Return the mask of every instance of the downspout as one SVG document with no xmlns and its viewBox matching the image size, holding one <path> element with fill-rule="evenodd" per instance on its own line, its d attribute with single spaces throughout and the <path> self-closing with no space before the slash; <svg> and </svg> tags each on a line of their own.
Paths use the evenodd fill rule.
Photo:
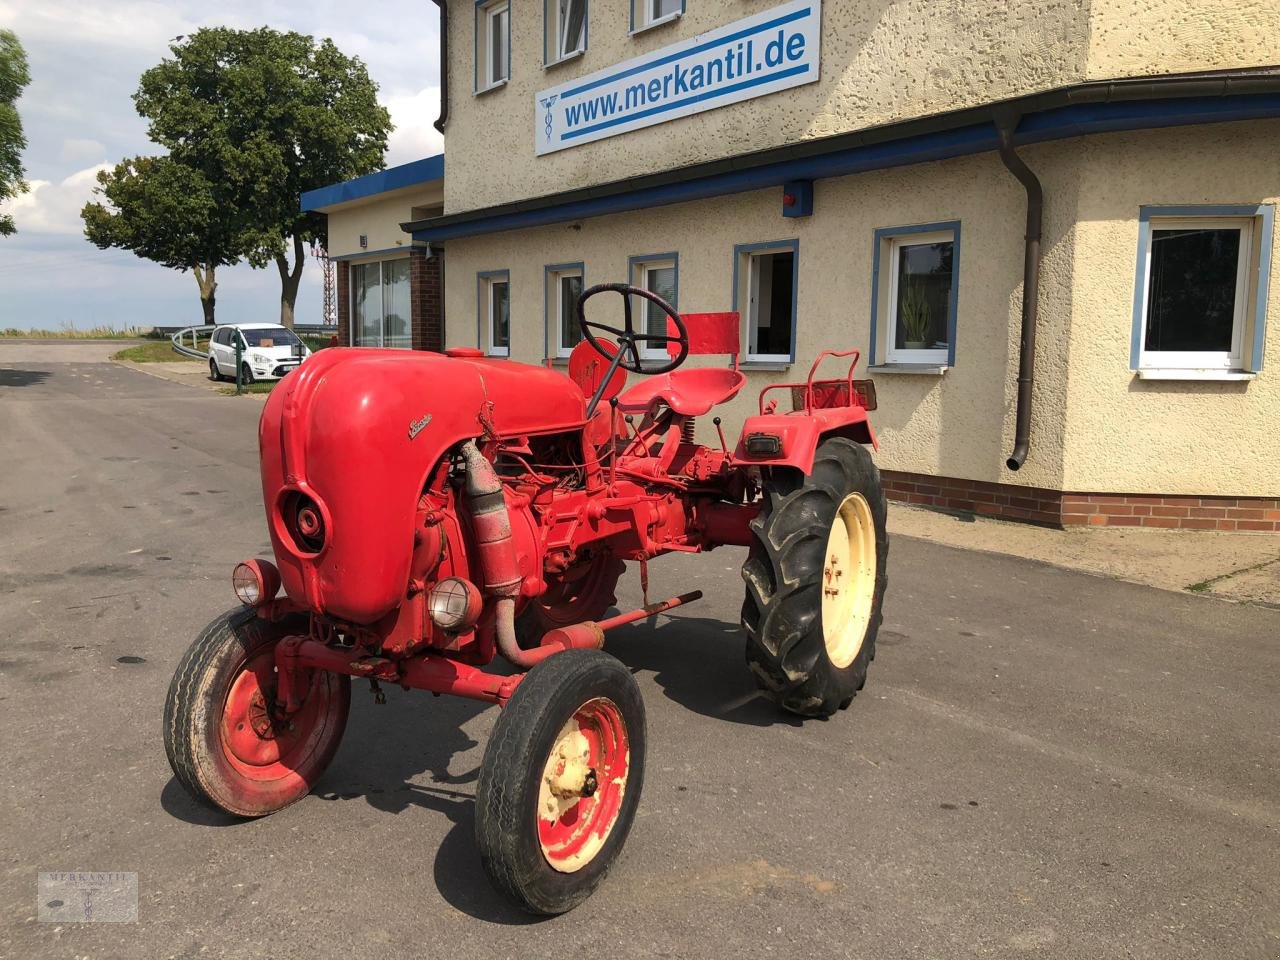
<svg viewBox="0 0 1280 960">
<path fill-rule="evenodd" d="M 1024 253 L 1023 292 L 1014 447 L 1006 462 L 1009 471 L 1017 471 L 1022 467 L 1029 453 L 1031 412 L 1035 361 L 1035 342 L 1037 322 L 1043 210 L 1043 189 L 1039 180 L 1016 153 L 1011 142 L 1018 118 L 1006 116 L 996 118 L 1000 156 L 1004 165 L 1024 186 L 1027 196 L 1026 223 Z"/>
<path fill-rule="evenodd" d="M 439 42 L 440 112 L 438 117 L 433 124 L 434 128 L 443 135 L 449 114 L 449 81 L 448 14 L 447 0 L 432 0 L 440 9 Z"/>
</svg>

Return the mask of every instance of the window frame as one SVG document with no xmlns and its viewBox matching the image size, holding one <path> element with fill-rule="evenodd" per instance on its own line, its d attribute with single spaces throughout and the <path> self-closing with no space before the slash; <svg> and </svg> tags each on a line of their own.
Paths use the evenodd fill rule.
<svg viewBox="0 0 1280 960">
<path fill-rule="evenodd" d="M 743 366 L 789 366 L 795 362 L 799 325 L 798 302 L 800 271 L 800 245 L 798 238 L 734 245 L 732 309 L 740 314 L 740 354 Z M 760 354 L 750 351 L 753 319 L 750 315 L 750 300 L 749 291 L 754 257 L 790 251 L 793 255 L 792 298 L 792 327 L 789 354 Z M 747 305 L 746 311 L 739 307 L 744 301 Z"/>
<path fill-rule="evenodd" d="M 673 286 L 674 296 L 670 302 L 672 307 L 679 313 L 679 252 L 671 252 L 633 256 L 629 257 L 627 271 L 628 281 L 631 285 L 650 290 L 647 279 L 649 270 L 670 267 L 673 271 Z M 640 359 L 660 360 L 668 357 L 665 347 L 639 346 Z M 647 333 L 647 320 L 642 313 L 643 326 Z M 640 298 L 643 305 L 651 302 Z M 641 310 L 648 309 L 642 305 Z M 636 319 L 633 315 L 633 324 Z"/>
<path fill-rule="evenodd" d="M 579 0 L 583 6 L 583 23 L 581 45 L 576 49 L 566 53 L 562 51 L 561 37 L 565 25 L 560 22 L 559 7 L 559 0 L 544 0 L 543 65 L 547 68 L 572 60 L 583 55 L 589 47 L 590 0 Z"/>
<path fill-rule="evenodd" d="M 1251 205 L 1144 206 L 1140 208 L 1131 339 L 1130 368 L 1141 377 L 1167 371 L 1176 378 L 1212 378 L 1233 374 L 1254 374 L 1262 370 L 1274 216 L 1273 205 Z M 1200 228 L 1241 230 L 1239 261 L 1236 266 L 1236 300 L 1231 347 L 1226 351 L 1148 351 L 1145 347 L 1151 277 L 1152 231 L 1194 225 Z"/>
<path fill-rule="evenodd" d="M 383 349 L 413 349 L 412 320 L 412 270 L 407 253 L 405 256 L 364 259 L 348 263 L 349 325 L 348 335 L 349 345 Z M 409 294 L 409 339 L 406 345 L 390 345 L 386 342 L 385 277 L 385 263 L 404 262 L 408 270 Z M 357 344 L 357 333 L 361 328 L 361 323 L 357 318 L 356 299 L 358 291 L 357 272 L 372 266 L 378 266 L 379 335 L 377 344 Z"/>
<path fill-rule="evenodd" d="M 544 319 L 546 330 L 547 357 L 556 360 L 568 359 L 574 347 L 566 347 L 561 340 L 560 311 L 562 291 L 561 282 L 562 278 L 576 275 L 582 282 L 583 289 L 586 290 L 584 261 L 578 261 L 545 265 L 544 270 Z"/>
<path fill-rule="evenodd" d="M 684 16 L 687 8 L 687 0 L 680 0 L 680 8 L 676 11 L 657 18 L 650 18 L 647 12 L 656 0 L 630 0 L 630 12 L 629 35 L 634 35 L 664 24 L 673 22 Z"/>
<path fill-rule="evenodd" d="M 511 27 L 512 7 L 511 0 L 477 0 L 475 7 L 474 42 L 473 47 L 473 94 L 478 95 L 503 87 L 511 80 Z M 490 35 L 491 24 L 500 10 L 505 10 L 505 36 L 503 40 L 506 73 L 500 78 L 494 79 L 490 53 L 492 46 Z M 482 71 L 485 75 L 485 83 L 481 83 Z"/>
<path fill-rule="evenodd" d="M 962 237 L 962 221 L 953 220 L 875 229 L 874 240 L 869 357 L 871 366 L 905 369 L 937 368 L 947 369 L 955 366 L 957 353 L 958 303 L 961 277 Z M 895 348 L 895 334 L 897 319 L 897 267 L 902 247 L 938 241 L 948 233 L 953 246 L 952 263 L 952 281 L 948 305 L 946 349 L 910 350 Z M 888 274 L 884 276 L 881 269 L 886 263 Z"/>
<path fill-rule="evenodd" d="M 509 269 L 481 271 L 477 273 L 477 345 L 488 357 L 507 358 L 511 356 L 514 324 L 511 315 L 512 292 Z M 493 343 L 493 288 L 499 282 L 507 284 L 508 318 L 507 345 L 503 347 L 495 347 Z"/>
</svg>

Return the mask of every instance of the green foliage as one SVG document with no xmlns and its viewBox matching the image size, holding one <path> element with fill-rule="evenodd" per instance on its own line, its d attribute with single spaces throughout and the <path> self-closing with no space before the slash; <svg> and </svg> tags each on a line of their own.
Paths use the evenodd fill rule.
<svg viewBox="0 0 1280 960">
<path fill-rule="evenodd" d="M 149 135 L 176 160 L 219 183 L 235 198 L 238 236 L 250 262 L 259 267 L 282 255 L 288 237 L 324 240 L 325 217 L 299 212 L 301 192 L 381 169 L 391 124 L 389 114 L 377 101 L 377 89 L 361 59 L 345 56 L 330 40 L 268 29 L 202 28 L 170 48 L 173 56 L 143 74 L 135 99 L 138 112 L 150 121 Z"/>
<path fill-rule="evenodd" d="M 239 259 L 242 246 L 234 216 L 229 218 L 227 201 L 201 172 L 167 157 L 135 157 L 99 173 L 97 191 L 108 203 L 91 201 L 81 210 L 87 238 L 99 248 L 117 247 L 130 250 L 139 256 L 182 271 L 198 266 L 232 265 Z"/>
<path fill-rule="evenodd" d="M 24 49 L 12 31 L 0 29 L 0 202 L 13 198 L 27 189 L 21 159 L 26 143 L 16 106 L 16 102 L 25 86 L 31 81 Z M 12 216 L 0 214 L 0 236 L 12 235 L 16 229 Z"/>
<path fill-rule="evenodd" d="M 112 355 L 112 360 L 124 360 L 142 363 L 153 362 L 179 362 L 183 361 L 202 362 L 192 357 L 179 353 L 173 349 L 171 342 L 167 338 L 163 340 L 153 340 L 121 350 Z"/>
<path fill-rule="evenodd" d="M 899 320 L 903 329 L 906 342 L 922 343 L 928 340 L 931 327 L 931 311 L 920 282 L 908 281 L 905 288 L 899 308 Z"/>
</svg>

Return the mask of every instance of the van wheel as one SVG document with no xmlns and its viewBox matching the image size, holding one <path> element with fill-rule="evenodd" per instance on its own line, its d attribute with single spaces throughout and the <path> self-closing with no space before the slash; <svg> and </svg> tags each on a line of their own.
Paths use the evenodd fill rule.
<svg viewBox="0 0 1280 960">
<path fill-rule="evenodd" d="M 746 658 L 759 686 L 787 711 L 805 716 L 826 717 L 848 706 L 865 682 L 882 616 L 882 604 L 887 581 L 886 505 L 878 470 L 864 447 L 843 438 L 829 438 L 819 445 L 809 477 L 792 470 L 766 479 L 762 512 L 750 523 L 755 542 L 741 571 L 746 585 L 741 621 L 747 637 Z"/>
<path fill-rule="evenodd" d="M 241 370 L 241 381 L 242 385 L 249 385 L 254 383 L 255 381 L 253 373 L 250 367 L 247 363 L 242 363 Z"/>
<path fill-rule="evenodd" d="M 209 362 L 209 370 L 210 380 L 217 382 L 221 381 L 223 378 L 218 368 L 216 360 L 210 357 Z"/>
</svg>

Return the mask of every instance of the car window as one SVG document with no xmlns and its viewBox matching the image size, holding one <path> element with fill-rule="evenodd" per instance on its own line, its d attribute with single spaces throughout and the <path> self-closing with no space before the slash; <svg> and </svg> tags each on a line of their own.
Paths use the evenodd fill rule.
<svg viewBox="0 0 1280 960">
<path fill-rule="evenodd" d="M 215 331 L 211 339 L 212 342 L 223 346 L 226 342 L 226 335 L 228 331 L 224 328 Z"/>
<path fill-rule="evenodd" d="M 285 327 L 271 327 L 240 330 L 249 347 L 291 346 L 300 342 L 294 333 Z"/>
</svg>

